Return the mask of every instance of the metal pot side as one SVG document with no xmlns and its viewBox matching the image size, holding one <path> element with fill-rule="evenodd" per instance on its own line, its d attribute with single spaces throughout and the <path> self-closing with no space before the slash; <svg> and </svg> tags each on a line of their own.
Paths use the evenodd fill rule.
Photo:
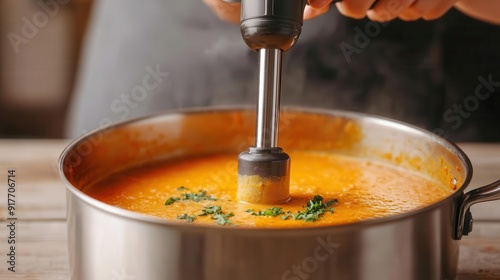
<svg viewBox="0 0 500 280">
<path fill-rule="evenodd" d="M 67 214 L 70 270 L 72 279 L 201 279 L 205 280 L 262 279 L 399 279 L 455 279 L 459 248 L 457 232 L 461 218 L 473 203 L 500 198 L 498 184 L 491 186 L 489 195 L 474 196 L 463 210 L 464 191 L 472 176 L 471 164 L 465 154 L 453 144 L 430 133 L 398 122 L 361 114 L 337 111 L 297 108 L 283 109 L 280 130 L 280 144 L 285 150 L 304 149 L 328 151 L 384 161 L 401 167 L 401 172 L 419 172 L 455 190 L 452 195 L 430 206 L 400 215 L 345 225 L 310 229 L 245 229 L 234 227 L 189 226 L 116 208 L 88 197 L 82 190 L 92 181 L 123 169 L 146 162 L 215 153 L 242 151 L 253 144 L 254 123 L 255 117 L 252 109 L 232 108 L 182 110 L 135 120 L 96 130 L 76 140 L 65 149 L 60 160 L 60 174 L 67 187 Z"/>
</svg>

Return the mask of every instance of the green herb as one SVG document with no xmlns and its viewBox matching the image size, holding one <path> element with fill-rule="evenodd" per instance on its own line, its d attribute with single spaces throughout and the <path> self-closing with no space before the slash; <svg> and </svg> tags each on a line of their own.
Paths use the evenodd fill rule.
<svg viewBox="0 0 500 280">
<path fill-rule="evenodd" d="M 205 206 L 203 210 L 202 208 L 202 214 L 198 215 L 200 216 L 203 216 L 216 214 L 221 212 L 221 206 Z"/>
<path fill-rule="evenodd" d="M 220 225 L 230 225 L 231 223 L 230 219 L 229 218 L 234 216 L 233 212 L 229 213 L 223 213 L 221 207 L 222 206 L 205 206 L 202 210 L 202 214 L 197 215 L 200 216 L 205 216 L 212 215 L 212 219 L 215 220 L 216 223 Z"/>
<path fill-rule="evenodd" d="M 203 190 L 201 190 L 197 193 L 183 193 L 182 192 L 181 197 L 172 197 L 168 199 L 165 203 L 165 205 L 170 205 L 177 201 L 182 200 L 191 200 L 197 202 L 199 202 L 203 200 L 216 201 L 217 199 L 207 194 L 207 191 Z M 176 188 L 179 190 L 188 190 L 184 186 L 180 186 L 182 187 Z"/>
<path fill-rule="evenodd" d="M 328 206 L 334 205 L 338 203 L 338 201 L 335 197 L 335 199 L 330 200 L 324 203 L 325 205 L 325 207 L 330 207 Z"/>
<path fill-rule="evenodd" d="M 203 190 L 201 190 L 197 193 L 185 193 L 181 194 L 181 199 L 184 200 L 192 200 L 196 202 L 198 202 L 202 200 L 205 200 L 216 201 L 217 199 L 209 195 L 207 195 L 207 191 Z"/>
<path fill-rule="evenodd" d="M 272 207 L 272 208 L 260 210 L 261 211 L 256 212 L 252 209 L 249 209 L 245 211 L 249 213 L 252 215 L 257 216 L 273 216 L 271 217 L 277 216 L 281 214 L 285 214 L 281 208 L 279 207 Z"/>
<path fill-rule="evenodd" d="M 282 221 L 283 220 L 287 220 L 288 218 L 292 216 L 292 212 L 290 211 L 289 211 L 288 212 L 281 216 Z"/>
<path fill-rule="evenodd" d="M 318 219 L 326 212 L 333 213 L 334 209 L 333 207 L 328 208 L 328 207 L 337 203 L 337 199 L 330 200 L 324 203 L 323 198 L 319 195 L 315 195 L 313 199 L 307 202 L 305 212 L 299 212 L 295 214 L 289 212 L 285 214 L 280 217 L 284 220 L 291 218 L 295 220 L 303 220 L 307 222 L 313 222 Z"/>
<path fill-rule="evenodd" d="M 178 216 L 178 219 L 185 220 L 186 220 L 187 223 L 193 223 L 196 217 L 197 216 L 190 216 L 186 214 L 182 214 Z"/>
<path fill-rule="evenodd" d="M 213 215 L 212 219 L 214 219 L 217 224 L 222 225 L 229 225 L 231 224 L 231 220 L 230 222 L 229 218 L 234 216 L 234 214 L 232 212 L 227 214 L 222 213 L 214 215 Z"/>
<path fill-rule="evenodd" d="M 319 195 L 315 195 L 312 200 L 308 201 L 305 207 L 305 212 L 299 211 L 295 214 L 290 211 L 285 213 L 280 207 L 273 207 L 268 209 L 264 209 L 257 212 L 252 209 L 245 210 L 252 215 L 257 216 L 268 216 L 272 217 L 276 216 L 281 215 L 281 219 L 286 220 L 290 218 L 297 220 L 303 220 L 307 222 L 312 222 L 318 219 L 326 212 L 333 213 L 334 209 L 333 207 L 329 207 L 337 203 L 337 198 L 323 203 L 323 198 Z"/>
<path fill-rule="evenodd" d="M 170 205 L 174 203 L 174 202 L 179 200 L 181 198 L 175 197 L 170 197 L 170 198 L 166 200 L 165 205 Z"/>
<path fill-rule="evenodd" d="M 185 187 L 183 186 L 182 186 L 181 186 L 176 189 L 179 191 L 189 190 Z"/>
</svg>

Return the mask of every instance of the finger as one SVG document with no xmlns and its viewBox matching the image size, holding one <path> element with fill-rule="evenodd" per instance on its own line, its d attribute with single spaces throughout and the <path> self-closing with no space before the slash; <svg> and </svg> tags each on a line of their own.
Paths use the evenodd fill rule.
<svg viewBox="0 0 500 280">
<path fill-rule="evenodd" d="M 380 0 L 375 7 L 367 12 L 367 16 L 374 21 L 389 21 L 394 19 L 399 16 L 402 12 L 406 10 L 412 5 L 415 0 Z"/>
<path fill-rule="evenodd" d="M 404 21 L 414 21 L 418 20 L 422 18 L 422 16 L 421 14 L 417 14 L 410 11 L 406 10 L 397 17 Z"/>
<path fill-rule="evenodd" d="M 431 0 L 418 0 L 411 6 L 407 10 L 400 14 L 400 18 L 407 21 L 416 20 L 422 18 L 426 20 L 433 20 L 438 18 L 442 16 L 453 7 L 454 3 L 458 1 L 454 0 L 435 1 Z"/>
<path fill-rule="evenodd" d="M 212 9 L 221 20 L 233 23 L 238 23 L 240 22 L 241 4 L 239 3 L 228 3 L 224 2 L 221 0 L 203 0 L 204 3 Z"/>
<path fill-rule="evenodd" d="M 333 0 L 309 0 L 309 6 L 314 9 L 321 9 L 329 5 L 332 1 Z"/>
<path fill-rule="evenodd" d="M 432 10 L 440 1 L 430 0 L 418 0 L 411 5 L 408 10 L 414 13 L 414 14 L 418 14 L 422 16 L 426 14 Z"/>
<path fill-rule="evenodd" d="M 329 11 L 329 9 L 330 5 L 326 5 L 325 7 L 319 9 L 315 9 L 308 5 L 305 7 L 304 14 L 304 20 L 309 20 L 324 14 Z"/>
<path fill-rule="evenodd" d="M 335 3 L 336 6 L 340 13 L 346 16 L 357 19 L 361 19 L 365 17 L 367 12 L 371 6 L 375 1 L 376 0 L 346 0 L 339 2 Z"/>
<path fill-rule="evenodd" d="M 399 17 L 404 20 L 416 20 L 421 18 L 432 10 L 438 3 L 438 1 L 432 0 L 417 0 L 406 10 L 401 13 Z"/>
<path fill-rule="evenodd" d="M 446 0 L 442 1 L 438 1 L 438 2 L 435 6 L 422 16 L 423 19 L 428 20 L 433 20 L 441 17 L 442 16 L 453 7 L 454 3 L 458 1 L 455 0 Z"/>
</svg>

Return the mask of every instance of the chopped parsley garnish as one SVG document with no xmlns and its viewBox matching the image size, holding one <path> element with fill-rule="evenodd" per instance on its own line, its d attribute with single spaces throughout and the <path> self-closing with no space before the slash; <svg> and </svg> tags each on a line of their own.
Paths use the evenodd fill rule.
<svg viewBox="0 0 500 280">
<path fill-rule="evenodd" d="M 284 212 L 282 208 L 278 207 L 273 207 L 256 211 L 252 209 L 245 210 L 246 212 L 254 216 L 275 217 L 280 215 L 281 219 L 286 220 L 290 219 L 297 220 L 302 220 L 306 222 L 313 222 L 321 218 L 322 215 L 328 212 L 333 214 L 334 210 L 333 206 L 338 202 L 336 198 L 325 202 L 323 202 L 323 197 L 319 195 L 315 195 L 312 199 L 307 202 L 305 206 L 305 211 L 294 213 L 290 211 Z M 177 219 L 184 220 L 189 223 L 193 223 L 197 216 L 210 216 L 218 225 L 232 225 L 230 218 L 234 216 L 233 212 L 227 213 L 223 213 L 221 206 L 213 205 L 209 206 L 203 206 L 201 214 L 190 216 L 187 214 L 180 214 Z M 192 192 L 188 193 L 183 193 L 178 197 L 171 197 L 166 200 L 165 205 L 170 205 L 181 200 L 191 200 L 195 202 L 199 202 L 203 200 L 212 201 L 217 201 L 217 199 L 207 194 L 207 190 L 201 190 L 197 193 Z M 180 186 L 177 190 L 182 191 L 189 190 L 183 186 Z"/>
<path fill-rule="evenodd" d="M 170 198 L 166 200 L 165 205 L 170 205 L 174 203 L 176 201 L 180 199 L 181 198 L 175 197 L 170 197 Z"/>
<path fill-rule="evenodd" d="M 197 215 L 200 216 L 206 216 L 211 215 L 213 220 L 215 220 L 216 223 L 220 225 L 228 225 L 232 224 L 229 218 L 234 216 L 233 212 L 229 213 L 223 213 L 221 207 L 222 206 L 205 206 L 202 210 L 202 214 Z"/>
<path fill-rule="evenodd" d="M 210 195 L 208 195 L 206 190 L 201 190 L 197 193 L 192 193 L 194 192 L 188 193 L 182 193 L 180 197 L 171 197 L 166 200 L 165 205 L 170 205 L 177 201 L 182 200 L 191 200 L 195 202 L 199 202 L 203 200 L 215 201 L 218 200 Z M 188 190 L 184 187 L 182 186 L 176 189 L 180 190 L 181 188 L 185 188 L 181 190 Z"/>
<path fill-rule="evenodd" d="M 221 211 L 221 206 L 205 206 L 203 210 L 202 208 L 202 214 L 198 215 L 201 216 L 211 215 L 213 214 L 220 213 Z"/>
<path fill-rule="evenodd" d="M 186 220 L 187 223 L 193 223 L 196 217 L 195 215 L 193 216 L 189 216 L 189 215 L 184 213 L 184 214 L 179 215 L 177 219 Z"/>
<path fill-rule="evenodd" d="M 303 220 L 307 222 L 313 222 L 318 219 L 326 212 L 333 213 L 334 209 L 333 207 L 329 207 L 339 202 L 335 199 L 331 200 L 324 203 L 323 198 L 319 195 L 315 195 L 313 199 L 308 201 L 306 207 L 305 212 L 301 212 L 299 211 L 295 214 L 288 212 L 280 217 L 284 220 L 291 218 L 295 220 Z"/>
<path fill-rule="evenodd" d="M 234 216 L 233 212 L 226 214 L 217 214 L 212 217 L 212 219 L 214 219 L 217 224 L 222 225 L 228 225 L 232 224 L 229 218 Z"/>
<path fill-rule="evenodd" d="M 256 212 L 252 209 L 249 209 L 245 211 L 249 213 L 252 215 L 257 216 L 273 216 L 271 217 L 277 216 L 281 214 L 285 214 L 281 208 L 279 207 L 272 207 L 272 208 L 260 210 L 261 211 Z"/>
<path fill-rule="evenodd" d="M 207 200 L 216 201 L 217 199 L 209 195 L 207 195 L 207 191 L 203 190 L 201 190 L 197 193 L 185 193 L 181 194 L 181 199 L 184 200 L 192 200 L 196 202 L 198 202 L 202 200 Z"/>
</svg>

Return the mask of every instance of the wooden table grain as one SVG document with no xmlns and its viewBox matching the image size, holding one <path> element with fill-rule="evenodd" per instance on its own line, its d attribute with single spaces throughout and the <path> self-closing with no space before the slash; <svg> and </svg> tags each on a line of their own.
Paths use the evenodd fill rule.
<svg viewBox="0 0 500 280">
<path fill-rule="evenodd" d="M 58 158 L 64 148 L 69 142 L 65 140 L 0 140 L 0 279 L 48 279 L 52 280 L 69 279 L 66 238 L 65 188 L 57 173 L 57 164 Z M 473 232 L 461 240 L 458 274 L 458 279 L 500 279 L 500 200 L 472 206 L 472 210 L 475 220 Z M 467 143 L 459 145 L 471 159 L 474 169 L 474 177 L 469 188 L 475 188 L 500 179 L 500 144 Z M 8 271 L 7 256 L 9 230 L 7 226 L 7 172 L 10 168 L 16 171 L 16 242 L 16 272 Z"/>
</svg>

